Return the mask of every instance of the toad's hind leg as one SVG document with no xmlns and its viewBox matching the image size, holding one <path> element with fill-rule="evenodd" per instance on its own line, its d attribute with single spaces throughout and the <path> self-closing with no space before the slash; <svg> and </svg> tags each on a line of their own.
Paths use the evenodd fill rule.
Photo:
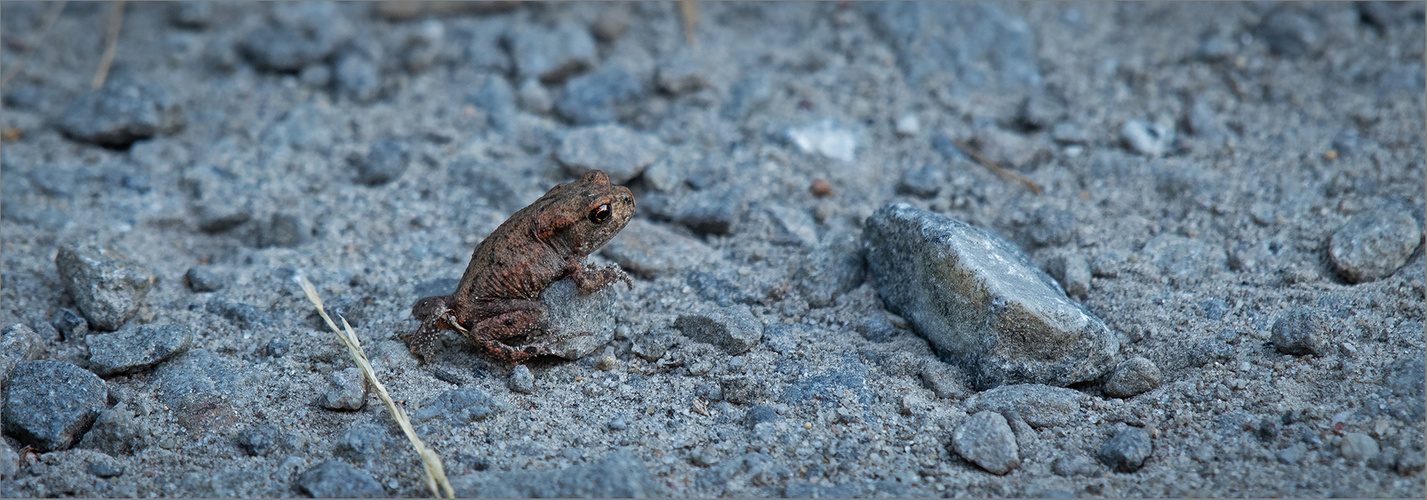
<svg viewBox="0 0 1427 500">
<path fill-rule="evenodd" d="M 466 332 L 467 337 L 484 348 L 493 355 L 509 363 L 517 363 L 533 357 L 550 354 L 549 349 L 536 345 L 516 347 L 507 344 L 502 340 L 528 334 L 536 329 L 546 312 L 546 307 L 539 301 L 515 299 L 503 299 L 480 303 L 476 306 L 480 317 L 485 317 Z"/>
</svg>

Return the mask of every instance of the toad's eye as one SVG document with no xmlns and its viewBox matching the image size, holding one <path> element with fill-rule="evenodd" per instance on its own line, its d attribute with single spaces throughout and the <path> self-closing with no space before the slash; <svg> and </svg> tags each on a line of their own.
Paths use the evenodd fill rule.
<svg viewBox="0 0 1427 500">
<path fill-rule="evenodd" d="M 594 224 L 598 225 L 606 223 L 611 218 L 611 212 L 609 204 L 602 204 L 590 210 L 587 218 Z"/>
</svg>

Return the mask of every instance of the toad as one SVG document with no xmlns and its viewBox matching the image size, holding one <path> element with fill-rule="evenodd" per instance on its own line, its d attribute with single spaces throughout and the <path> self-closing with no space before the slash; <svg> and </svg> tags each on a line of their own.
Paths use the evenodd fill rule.
<svg viewBox="0 0 1427 500">
<path fill-rule="evenodd" d="M 453 294 L 422 298 L 415 303 L 411 314 L 422 323 L 418 330 L 402 338 L 414 354 L 429 360 L 439 330 L 456 330 L 504 361 L 514 363 L 551 353 L 551 347 L 565 338 L 558 332 L 541 332 L 541 319 L 549 312 L 538 296 L 552 283 L 569 277 L 583 296 L 621 280 L 632 290 L 631 278 L 617 266 L 596 269 L 585 267 L 585 258 L 613 238 L 631 219 L 636 204 L 629 188 L 612 184 L 606 173 L 593 169 L 577 180 L 557 185 L 530 205 L 516 212 L 475 247 L 470 261 Z M 510 346 L 505 341 L 522 336 L 532 340 L 519 347 Z"/>
</svg>

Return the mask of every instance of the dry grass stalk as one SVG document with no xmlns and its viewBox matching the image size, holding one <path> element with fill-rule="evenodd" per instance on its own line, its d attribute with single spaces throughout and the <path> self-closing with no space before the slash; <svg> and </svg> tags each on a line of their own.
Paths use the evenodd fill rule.
<svg viewBox="0 0 1427 500">
<path fill-rule="evenodd" d="M 346 347 L 349 353 L 363 373 L 368 383 L 373 387 L 393 418 L 416 450 L 424 465 L 426 485 L 437 498 L 441 498 L 444 492 L 445 498 L 455 498 L 454 491 L 444 473 L 442 462 L 435 452 L 426 447 L 423 442 L 416 434 L 405 411 L 395 403 L 384 386 L 376 377 L 373 369 L 350 325 L 342 318 L 343 329 L 339 329 L 327 313 L 313 285 L 302 276 L 296 276 L 296 280 L 306 296 L 316 307 L 318 313 Z"/>
<path fill-rule="evenodd" d="M 699 17 L 698 3 L 693 0 L 681 0 L 679 3 L 681 17 L 683 28 L 687 43 L 691 46 L 696 44 L 695 32 Z"/>
<path fill-rule="evenodd" d="M 107 78 L 108 72 L 116 53 L 119 33 L 122 26 L 124 1 L 119 1 L 114 4 L 110 17 L 105 48 L 100 65 L 91 83 L 91 89 L 101 88 Z"/>
<path fill-rule="evenodd" d="M 984 166 L 1003 179 L 1007 181 L 1019 183 L 1037 195 L 1041 195 L 1042 191 L 1041 186 L 1030 179 L 1006 168 L 989 159 L 982 155 L 963 141 L 953 141 L 957 148 L 969 155 L 980 164 Z"/>
</svg>

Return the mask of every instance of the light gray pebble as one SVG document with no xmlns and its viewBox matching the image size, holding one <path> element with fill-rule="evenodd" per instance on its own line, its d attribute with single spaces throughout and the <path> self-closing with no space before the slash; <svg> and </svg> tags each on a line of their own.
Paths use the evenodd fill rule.
<svg viewBox="0 0 1427 500">
<path fill-rule="evenodd" d="M 571 21 L 560 23 L 550 29 L 529 24 L 522 24 L 506 33 L 505 38 L 518 75 L 521 80 L 536 78 L 548 83 L 556 83 L 595 65 L 597 54 L 595 41 L 585 27 Z"/>
<path fill-rule="evenodd" d="M 616 333 L 614 313 L 617 293 L 626 286 L 621 282 L 615 282 L 588 294 L 581 294 L 572 279 L 566 278 L 551 284 L 541 294 L 540 299 L 550 313 L 542 318 L 545 331 L 564 332 L 564 336 L 549 346 L 552 354 L 567 359 L 579 359 L 590 355 L 610 342 Z"/>
<path fill-rule="evenodd" d="M 920 372 L 920 377 L 924 387 L 930 390 L 939 398 L 951 398 L 958 399 L 966 396 L 966 390 L 961 382 L 959 371 L 954 367 L 940 361 L 928 360 L 923 363 Z"/>
<path fill-rule="evenodd" d="M 89 473 L 100 478 L 110 478 L 122 475 L 126 469 L 123 463 L 112 457 L 100 454 L 90 457 L 90 461 L 86 469 Z"/>
<path fill-rule="evenodd" d="M 896 119 L 894 123 L 894 131 L 899 135 L 905 137 L 913 137 L 918 135 L 921 130 L 921 122 L 919 117 L 914 113 L 908 113 Z"/>
<path fill-rule="evenodd" d="M 406 40 L 402 53 L 402 61 L 407 70 L 412 73 L 418 73 L 431 67 L 440 55 L 445 36 L 445 27 L 439 19 L 428 19 L 421 22 L 410 34 Z"/>
<path fill-rule="evenodd" d="M 652 135 L 634 131 L 619 125 L 598 125 L 574 129 L 564 138 L 556 152 L 556 158 L 573 175 L 580 175 L 589 170 L 601 170 L 608 174 L 612 183 L 623 184 L 640 174 L 647 167 L 665 154 L 665 146 L 658 138 Z"/>
<path fill-rule="evenodd" d="M 634 340 L 631 346 L 632 353 L 648 361 L 656 361 L 665 355 L 669 348 L 677 343 L 676 332 L 670 329 L 657 329 L 638 336 Z"/>
<path fill-rule="evenodd" d="M 5 434 L 41 451 L 63 450 L 75 444 L 107 405 L 108 390 L 104 381 L 89 371 L 66 362 L 50 360 L 20 361 L 9 375 L 4 391 L 3 421 Z"/>
<path fill-rule="evenodd" d="M 1052 470 L 1054 474 L 1064 477 L 1090 476 L 1095 473 L 1096 465 L 1093 459 L 1084 455 L 1071 455 L 1057 458 L 1052 465 Z"/>
<path fill-rule="evenodd" d="M 632 219 L 619 236 L 602 248 L 601 253 L 629 272 L 645 278 L 654 278 L 678 273 L 717 259 L 714 250 L 701 241 L 671 230 L 663 225 L 653 223 L 641 218 Z"/>
<path fill-rule="evenodd" d="M 1159 386 L 1161 382 L 1161 371 L 1149 360 L 1140 356 L 1136 356 L 1120 363 L 1113 371 L 1104 387 L 1105 393 L 1110 396 L 1120 398 L 1129 398 L 1151 390 Z"/>
<path fill-rule="evenodd" d="M 1316 313 L 1312 308 L 1305 306 L 1299 306 L 1294 309 L 1273 323 L 1270 340 L 1279 352 L 1291 355 L 1320 355 L 1325 353 L 1326 345 L 1326 328 L 1323 318 Z"/>
<path fill-rule="evenodd" d="M 1076 253 L 1059 253 L 1049 260 L 1046 271 L 1059 282 L 1069 296 L 1084 300 L 1088 295 L 1092 273 L 1091 267 L 1082 254 Z"/>
<path fill-rule="evenodd" d="M 415 411 L 411 413 L 412 420 L 420 422 L 440 418 L 448 421 L 455 425 L 467 425 L 473 422 L 483 420 L 505 409 L 504 405 L 488 396 L 485 392 L 475 388 L 459 388 L 445 391 Z"/>
<path fill-rule="evenodd" d="M 1161 234 L 1149 240 L 1142 249 L 1143 253 L 1168 276 L 1171 282 L 1182 286 L 1196 284 L 1203 281 L 1206 275 L 1210 275 L 1225 268 L 1227 263 L 1226 252 L 1220 247 L 1208 244 L 1200 240 L 1172 234 Z"/>
<path fill-rule="evenodd" d="M 1090 137 L 1081 127 L 1074 123 L 1068 122 L 1062 122 L 1053 126 L 1051 130 L 1051 138 L 1055 141 L 1062 144 L 1084 144 L 1090 142 Z"/>
<path fill-rule="evenodd" d="M 314 63 L 306 66 L 301 70 L 298 76 L 299 81 L 307 86 L 315 88 L 322 88 L 326 87 L 331 83 L 332 77 L 332 70 L 327 64 L 321 63 Z"/>
<path fill-rule="evenodd" d="M 113 333 L 89 335 L 86 339 L 89 353 L 90 370 L 103 377 L 144 370 L 168 359 L 188 349 L 192 345 L 193 337 L 191 330 L 181 325 L 129 325 Z"/>
<path fill-rule="evenodd" d="M 1108 278 L 1117 278 L 1119 274 L 1124 257 L 1117 252 L 1106 252 L 1095 255 L 1090 261 L 1091 273 L 1093 277 Z"/>
<path fill-rule="evenodd" d="M 367 383 L 360 368 L 348 368 L 332 373 L 328 378 L 328 387 L 319 400 L 319 404 L 324 408 L 333 410 L 352 411 L 361 409 L 366 403 L 368 392 Z"/>
<path fill-rule="evenodd" d="M 185 282 L 193 292 L 210 292 L 223 289 L 231 279 L 231 276 L 221 272 L 210 266 L 204 266 L 200 265 L 189 268 L 184 277 Z"/>
<path fill-rule="evenodd" d="M 532 372 L 524 365 L 518 365 L 513 368 L 508 381 L 508 387 L 513 391 L 526 394 L 532 393 L 534 389 L 534 378 Z"/>
<path fill-rule="evenodd" d="M 374 142 L 366 156 L 356 163 L 356 182 L 370 186 L 379 186 L 398 179 L 407 170 L 411 156 L 406 146 L 400 142 L 388 140 Z"/>
<path fill-rule="evenodd" d="M 938 194 L 947 182 L 947 176 L 945 172 L 940 166 L 930 164 L 904 171 L 900 177 L 896 189 L 898 193 L 910 194 L 922 198 L 930 198 Z"/>
<path fill-rule="evenodd" d="M 1357 213 L 1345 225 L 1332 235 L 1329 250 L 1330 257 L 1341 275 L 1353 283 L 1367 282 L 1390 276 L 1399 268 L 1403 266 L 1422 240 L 1422 232 L 1417 222 L 1405 208 L 1397 209 L 1387 207 Z"/>
<path fill-rule="evenodd" d="M 102 87 L 78 98 L 61 112 L 56 125 L 67 136 L 77 140 L 107 147 L 125 147 L 139 140 L 146 139 L 162 134 L 170 134 L 181 130 L 186 123 L 186 118 L 175 94 L 168 89 L 153 83 L 141 83 L 124 78 L 112 78 Z"/>
<path fill-rule="evenodd" d="M 1140 428 L 1122 424 L 1118 424 L 1113 436 L 1104 442 L 1098 453 L 1100 461 L 1115 471 L 1128 473 L 1137 471 L 1143 466 L 1144 462 L 1152 453 L 1152 441 L 1147 432 Z"/>
<path fill-rule="evenodd" d="M 369 473 L 340 460 L 329 460 L 299 475 L 297 482 L 299 487 L 305 492 L 315 498 L 380 498 L 389 496 L 382 487 Z"/>
<path fill-rule="evenodd" d="M 0 476 L 7 480 L 13 479 L 18 471 L 19 467 L 19 456 L 9 445 L 4 446 L 0 446 Z"/>
<path fill-rule="evenodd" d="M 1163 125 L 1141 120 L 1132 120 L 1125 123 L 1121 129 L 1120 136 L 1125 145 L 1133 151 L 1148 156 L 1161 156 L 1169 151 L 1173 143 L 1173 130 Z"/>
<path fill-rule="evenodd" d="M 1344 435 L 1340 445 L 1340 452 L 1343 458 L 1351 462 L 1357 463 L 1371 460 L 1381 452 L 1379 443 L 1369 435 L 1361 433 L 1348 433 Z"/>
<path fill-rule="evenodd" d="M 679 316 L 672 326 L 692 340 L 717 346 L 730 355 L 742 354 L 756 345 L 762 336 L 763 328 L 747 306 L 740 305 L 718 310 L 709 316 L 693 314 Z"/>
<path fill-rule="evenodd" d="M 87 320 L 90 327 L 103 331 L 115 331 L 135 314 L 152 286 L 153 278 L 151 272 L 112 246 L 91 244 L 61 245 L 55 258 L 55 263 L 63 286 Z"/>
<path fill-rule="evenodd" d="M 17 323 L 4 328 L 0 333 L 0 359 L 4 359 L 0 366 L 0 388 L 8 377 L 20 362 L 39 358 L 43 355 L 44 343 L 33 329 L 22 323 Z"/>
<path fill-rule="evenodd" d="M 1282 463 L 1288 465 L 1296 465 L 1301 462 L 1308 451 L 1306 443 L 1299 442 L 1292 445 L 1279 451 L 1276 455 L 1277 460 Z"/>
<path fill-rule="evenodd" d="M 1011 168 L 1020 168 L 1029 164 L 1035 157 L 1038 151 L 1034 142 L 1024 136 L 994 127 L 986 127 L 977 131 L 972 141 L 982 156 L 992 162 Z"/>
<path fill-rule="evenodd" d="M 1019 449 L 1013 432 L 1003 415 L 992 411 L 981 411 L 965 419 L 955 430 L 952 437 L 953 447 L 960 456 L 994 474 L 1005 475 L 1020 465 Z"/>
<path fill-rule="evenodd" d="M 553 108 L 553 102 L 549 92 L 537 79 L 526 79 L 519 87 L 517 91 L 517 96 L 519 104 L 523 109 L 533 113 L 547 113 Z"/>
<path fill-rule="evenodd" d="M 1076 390 L 1039 384 L 1016 384 L 1002 386 L 980 393 L 966 400 L 965 407 L 972 412 L 990 410 L 1005 414 L 1014 414 L 1034 427 L 1052 427 L 1064 425 L 1081 413 L 1080 404 L 1081 400 L 1087 398 L 1084 394 Z"/>
<path fill-rule="evenodd" d="M 607 427 L 611 430 L 618 431 L 624 430 L 629 426 L 624 416 L 618 416 L 611 420 L 607 423 Z"/>
</svg>

